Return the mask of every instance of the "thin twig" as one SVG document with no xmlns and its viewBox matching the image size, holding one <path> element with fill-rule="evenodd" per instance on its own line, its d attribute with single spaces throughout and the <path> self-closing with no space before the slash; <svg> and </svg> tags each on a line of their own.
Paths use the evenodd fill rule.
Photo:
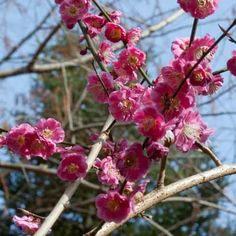
<svg viewBox="0 0 236 236">
<path fill-rule="evenodd" d="M 195 143 L 202 151 L 203 152 L 209 156 L 215 164 L 217 166 L 221 166 L 222 164 L 222 163 L 212 151 L 210 148 L 204 145 L 197 141 L 195 141 Z"/>
<path fill-rule="evenodd" d="M 193 24 L 192 27 L 190 39 L 189 43 L 189 47 L 190 47 L 195 38 L 196 32 L 197 31 L 198 19 L 194 18 Z"/>
</svg>

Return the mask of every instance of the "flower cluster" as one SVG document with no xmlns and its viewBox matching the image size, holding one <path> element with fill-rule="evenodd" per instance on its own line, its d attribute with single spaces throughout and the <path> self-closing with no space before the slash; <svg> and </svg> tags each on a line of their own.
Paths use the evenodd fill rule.
<svg viewBox="0 0 236 236">
<path fill-rule="evenodd" d="M 60 123 L 54 119 L 51 118 L 47 119 L 41 119 L 34 127 L 29 124 L 25 123 L 15 127 L 10 130 L 2 139 L 1 144 L 7 146 L 9 150 L 16 154 L 20 155 L 21 157 L 29 159 L 33 156 L 42 157 L 40 158 L 46 159 L 50 158 L 57 150 L 57 144 L 63 141 L 65 135 Z"/>
<path fill-rule="evenodd" d="M 141 36 L 141 31 L 138 27 L 127 30 L 120 24 L 121 12 L 117 11 L 107 12 L 106 17 L 101 14 L 90 13 L 91 5 L 91 0 L 54 0 L 59 6 L 60 14 L 66 26 L 71 30 L 79 20 L 86 28 L 86 32 L 92 39 L 96 37 L 97 47 L 97 55 L 101 62 L 110 69 L 106 71 L 93 73 L 88 76 L 87 90 L 97 102 L 106 104 L 110 112 L 117 121 L 135 124 L 139 133 L 146 138 L 143 145 L 136 142 L 131 144 L 125 139 L 114 141 L 108 140 L 103 143 L 102 150 L 93 166 L 94 166 L 99 181 L 108 187 L 108 191 L 96 197 L 97 216 L 104 221 L 118 223 L 125 219 L 135 209 L 135 205 L 142 200 L 148 181 L 144 180 L 152 164 L 168 156 L 170 144 L 174 144 L 179 151 L 186 152 L 195 149 L 198 142 L 205 143 L 213 132 L 202 119 L 197 109 L 196 102 L 198 96 L 206 96 L 214 93 L 223 85 L 223 79 L 220 75 L 212 72 L 211 64 L 218 47 L 210 48 L 216 41 L 209 35 L 195 39 L 190 42 L 190 38 L 179 38 L 173 41 L 171 48 L 173 58 L 168 65 L 162 67 L 158 76 L 149 87 L 145 87 L 143 83 L 138 82 L 139 73 L 146 61 L 146 54 L 136 45 Z M 63 180 L 72 182 L 85 177 L 88 169 L 86 150 L 79 145 L 63 148 L 56 145 L 64 140 L 64 132 L 59 122 L 50 118 L 40 120 L 36 125 L 22 124 L 10 130 L 5 137 L 0 137 L 0 146 L 6 146 L 13 152 L 28 159 L 32 156 L 38 156 L 47 159 L 56 152 L 62 156 L 57 172 L 58 177 Z M 189 12 L 195 19 L 202 19 L 214 13 L 219 0 L 177 0 L 184 11 Z M 31 226 L 32 218 L 21 219 L 15 218 L 15 224 L 25 227 L 25 232 L 32 235 L 33 230 Z M 227 69 L 236 76 L 236 53 L 234 51 L 233 56 L 227 63 Z M 116 54 L 113 46 L 119 42 L 123 42 L 125 48 Z M 99 136 L 95 134 L 90 138 L 95 142 Z M 81 55 L 86 53 L 87 49 L 82 51 Z M 84 40 L 83 36 L 80 41 Z"/>
</svg>

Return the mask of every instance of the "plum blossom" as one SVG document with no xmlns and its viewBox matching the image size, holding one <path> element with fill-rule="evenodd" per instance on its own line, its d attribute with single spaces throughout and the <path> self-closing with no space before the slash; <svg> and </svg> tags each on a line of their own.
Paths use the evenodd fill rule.
<svg viewBox="0 0 236 236">
<path fill-rule="evenodd" d="M 195 95 L 193 91 L 185 84 L 181 89 L 177 96 L 173 97 L 175 90 L 165 83 L 157 83 L 153 89 L 151 94 L 153 101 L 155 104 L 159 112 L 163 114 L 166 120 L 166 122 L 179 116 L 183 110 L 195 106 Z"/>
<path fill-rule="evenodd" d="M 194 143 L 197 141 L 202 143 L 206 142 L 206 141 L 210 135 L 214 133 L 213 129 L 208 128 L 206 124 L 202 121 L 200 114 L 191 110 L 186 110 L 182 115 L 179 121 L 177 126 L 174 130 L 175 140 L 176 147 L 180 150 L 184 152 L 186 152 L 194 148 L 195 148 Z"/>
<path fill-rule="evenodd" d="M 127 197 L 122 195 L 115 191 L 109 191 L 108 193 L 104 194 L 100 194 L 96 197 L 96 201 L 97 215 L 99 218 L 107 222 L 113 222 L 118 223 L 125 219 L 128 216 L 131 211 L 131 205 L 130 201 Z"/>
<path fill-rule="evenodd" d="M 142 107 L 136 111 L 133 120 L 134 118 L 134 121 L 138 127 L 139 132 L 145 136 L 146 136 L 154 140 L 161 139 L 165 134 L 165 130 L 166 130 L 164 118 L 155 108 L 154 106 L 146 106 Z"/>
<path fill-rule="evenodd" d="M 147 150 L 147 154 L 149 158 L 155 161 L 158 161 L 167 156 L 169 152 L 169 148 L 158 142 L 150 142 L 152 143 L 148 146 Z"/>
<path fill-rule="evenodd" d="M 109 97 L 109 110 L 116 120 L 125 122 L 129 122 L 133 120 L 133 115 L 136 110 L 138 106 L 137 96 L 136 95 L 131 89 L 126 88 L 116 91 L 112 92 Z"/>
<path fill-rule="evenodd" d="M 77 22 L 78 20 L 82 19 L 89 9 L 91 4 L 90 0 L 65 0 L 61 2 L 60 9 L 59 9 L 62 19 L 66 25 L 69 29 L 72 29 Z"/>
<path fill-rule="evenodd" d="M 37 133 L 41 135 L 44 139 L 51 141 L 55 143 L 59 143 L 64 141 L 65 133 L 61 125 L 61 123 L 56 120 L 52 118 L 47 118 L 49 119 L 40 119 L 38 123 L 36 123 L 35 127 L 37 131 Z"/>
<path fill-rule="evenodd" d="M 126 36 L 126 31 L 121 25 L 114 23 L 108 22 L 106 25 L 105 33 L 105 37 L 110 41 L 114 43 L 125 40 Z"/>
<path fill-rule="evenodd" d="M 126 36 L 126 41 L 129 46 L 135 45 L 139 40 L 141 36 L 141 29 L 137 27 L 135 28 L 133 28 L 127 31 Z"/>
<path fill-rule="evenodd" d="M 41 219 L 31 216 L 32 215 L 28 216 L 19 217 L 15 215 L 14 216 L 12 220 L 25 234 L 30 235 L 34 235 L 37 231 L 41 225 Z"/>
<path fill-rule="evenodd" d="M 150 161 L 143 153 L 142 145 L 138 143 L 134 143 L 122 154 L 120 158 L 117 162 L 117 166 L 120 171 L 121 175 L 125 177 L 127 180 L 132 182 L 138 180 L 146 175 L 149 169 L 150 163 Z"/>
<path fill-rule="evenodd" d="M 234 74 L 232 75 L 236 76 L 236 50 L 232 52 L 232 56 L 227 62 L 227 67 L 231 74 Z"/>
<path fill-rule="evenodd" d="M 98 53 L 100 60 L 106 64 L 107 64 L 111 63 L 114 56 L 113 50 L 114 51 L 111 44 L 105 41 L 103 42 L 99 45 Z"/>
<path fill-rule="evenodd" d="M 59 178 L 65 181 L 69 181 L 72 182 L 76 180 L 77 178 L 81 178 L 85 177 L 87 169 L 87 166 L 86 159 L 84 155 L 74 154 L 70 154 L 72 155 L 65 156 L 61 161 L 57 171 L 57 174 Z"/>
<path fill-rule="evenodd" d="M 97 159 L 95 163 L 95 167 L 98 168 L 97 174 L 98 178 L 98 179 L 101 183 L 112 187 L 112 188 L 116 187 L 121 179 L 121 176 L 118 169 L 117 169 L 116 165 L 111 156 L 107 156 L 107 157 L 101 160 L 99 159 Z"/>
<path fill-rule="evenodd" d="M 178 0 L 178 2 L 183 10 L 190 13 L 192 16 L 193 17 L 199 19 L 203 19 L 210 15 L 214 13 L 218 5 L 218 1 L 220 0 Z"/>
<path fill-rule="evenodd" d="M 87 89 L 89 93 L 91 93 L 95 100 L 101 103 L 107 103 L 108 101 L 108 96 L 107 92 L 109 93 L 113 91 L 114 87 L 114 82 L 112 77 L 109 73 L 105 72 L 102 72 L 98 77 L 96 73 L 93 73 L 89 75 L 88 80 Z M 101 78 L 101 82 L 100 80 Z M 104 88 L 103 86 L 104 84 Z M 105 90 L 106 88 L 106 92 Z"/>
</svg>

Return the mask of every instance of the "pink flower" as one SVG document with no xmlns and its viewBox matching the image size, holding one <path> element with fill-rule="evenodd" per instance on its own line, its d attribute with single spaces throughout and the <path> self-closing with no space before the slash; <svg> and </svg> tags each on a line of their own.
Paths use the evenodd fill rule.
<svg viewBox="0 0 236 236">
<path fill-rule="evenodd" d="M 199 19 L 203 19 L 210 15 L 214 13 L 218 5 L 218 0 L 192 0 L 190 1 L 189 2 L 189 6 L 188 12 L 194 17 Z"/>
<path fill-rule="evenodd" d="M 196 38 L 191 45 L 191 47 L 187 48 L 181 56 L 181 58 L 183 58 L 187 61 L 198 61 L 205 52 L 214 44 L 215 40 L 213 37 L 208 34 L 202 38 Z M 201 64 L 205 62 L 205 63 L 209 63 L 213 58 L 217 50 L 217 46 L 212 49 L 212 50 L 205 58 Z"/>
<path fill-rule="evenodd" d="M 60 163 L 59 168 L 58 166 L 57 174 L 59 178 L 65 181 L 69 181 L 72 182 L 76 180 L 77 178 L 81 178 L 85 177 L 87 169 L 87 165 L 85 156 L 84 155 L 72 154 L 71 155 L 64 157 Z"/>
<path fill-rule="evenodd" d="M 175 58 L 179 57 L 179 56 L 184 54 L 186 49 L 188 48 L 189 44 L 189 38 L 177 38 L 176 40 L 172 42 L 171 50 L 175 57 Z M 190 0 L 186 0 L 188 1 Z"/>
<path fill-rule="evenodd" d="M 165 146 L 158 142 L 153 142 L 148 146 L 147 150 L 147 154 L 149 158 L 155 161 L 158 161 L 167 156 L 169 152 L 169 148 Z"/>
<path fill-rule="evenodd" d="M 99 75 L 100 77 L 100 79 L 98 77 L 95 73 L 89 75 L 88 80 L 87 89 L 93 96 L 95 100 L 101 103 L 107 103 L 108 101 L 108 95 L 109 94 L 113 91 L 114 87 L 114 84 L 112 76 L 108 73 L 107 72 L 103 72 Z M 108 92 L 108 94 L 107 94 L 106 91 Z M 99 80 L 101 79 L 101 81 Z M 106 90 L 105 89 L 106 87 Z"/>
<path fill-rule="evenodd" d="M 29 144 L 28 141 L 27 136 L 37 136 L 35 129 L 30 125 L 24 123 L 20 125 L 11 129 L 7 134 L 6 137 L 6 144 L 7 146 L 12 152 L 28 159 L 30 158 Z"/>
<path fill-rule="evenodd" d="M 109 14 L 111 19 L 113 23 L 119 24 L 120 22 L 120 17 L 122 16 L 122 12 L 121 12 L 117 10 L 113 11 Z"/>
<path fill-rule="evenodd" d="M 62 159 L 67 157 L 71 155 L 85 155 L 85 151 L 86 152 L 84 148 L 79 145 L 75 145 L 73 146 L 64 148 L 60 148 L 60 150 L 58 147 L 58 151 L 61 155 L 61 157 Z"/>
<path fill-rule="evenodd" d="M 119 55 L 118 61 L 113 63 L 115 71 L 118 75 L 128 75 L 132 74 L 133 71 L 137 71 L 144 63 L 146 59 L 146 54 L 138 48 L 131 46 L 126 49 L 123 50 Z"/>
<path fill-rule="evenodd" d="M 137 107 L 138 107 L 137 98 L 134 92 L 131 91 L 133 90 L 127 89 L 125 89 L 127 88 L 112 92 L 109 97 L 109 110 L 116 120 L 121 121 L 128 122 L 132 121 L 134 112 L 136 111 Z"/>
<path fill-rule="evenodd" d="M 141 36 L 141 29 L 139 28 L 134 28 L 130 29 L 128 32 L 127 30 L 126 38 L 126 42 L 127 42 L 129 46 L 135 45 L 139 40 Z"/>
<path fill-rule="evenodd" d="M 211 95 L 219 90 L 223 85 L 224 80 L 223 79 L 221 75 L 220 74 L 216 75 L 212 75 L 211 73 L 211 80 L 208 84 L 205 92 L 204 90 L 202 94 L 205 95 Z"/>
<path fill-rule="evenodd" d="M 71 29 L 72 29 L 77 22 L 79 20 L 83 18 L 83 17 L 88 11 L 91 5 L 90 0 L 65 0 L 61 3 L 60 8 L 60 13 L 62 17 L 62 19 L 65 23 L 68 28 Z"/>
<path fill-rule="evenodd" d="M 202 19 L 214 13 L 218 5 L 218 0 L 178 0 L 178 2 L 183 10 L 190 13 L 194 18 Z"/>
<path fill-rule="evenodd" d="M 61 123 L 56 120 L 52 118 L 47 118 L 49 119 L 40 119 L 38 123 L 35 126 L 36 129 L 39 134 L 40 135 L 45 139 L 51 141 L 55 143 L 59 143 L 64 141 L 65 133 L 63 129 L 62 128 Z"/>
<path fill-rule="evenodd" d="M 150 161 L 143 153 L 142 145 L 138 143 L 135 143 L 129 147 L 121 156 L 117 163 L 117 166 L 120 171 L 121 175 L 125 177 L 127 180 L 132 182 L 140 179 L 146 175 L 149 169 L 150 163 Z"/>
<path fill-rule="evenodd" d="M 127 197 L 123 196 L 117 192 L 115 191 L 111 191 L 105 194 L 100 194 L 96 197 L 96 201 L 97 215 L 99 218 L 107 222 L 113 222 L 118 223 L 125 219 L 129 214 L 131 211 L 131 206 L 130 201 Z"/>
<path fill-rule="evenodd" d="M 161 139 L 165 134 L 165 124 L 164 117 L 156 110 L 154 106 L 144 106 L 136 111 L 133 120 L 134 118 L 134 121 L 138 127 L 139 132 L 145 136 L 149 137 L 154 140 Z"/>
<path fill-rule="evenodd" d="M 121 175 L 120 175 L 119 171 L 116 166 L 112 159 L 113 158 L 109 156 L 101 160 L 99 159 L 96 160 L 95 166 L 99 169 L 97 172 L 98 179 L 101 183 L 112 187 L 112 188 L 116 187 L 121 179 Z"/>
<path fill-rule="evenodd" d="M 25 234 L 30 235 L 34 235 L 37 231 L 41 225 L 41 219 L 31 216 L 27 216 L 19 217 L 15 215 L 13 218 L 13 221 Z"/>
<path fill-rule="evenodd" d="M 121 25 L 109 22 L 106 25 L 105 33 L 105 37 L 110 41 L 114 43 L 125 40 L 126 35 L 126 31 L 125 30 Z"/>
<path fill-rule="evenodd" d="M 153 89 L 151 95 L 153 100 L 156 105 L 156 107 L 160 113 L 162 113 L 166 120 L 166 121 L 170 121 L 170 120 L 179 116 L 183 110 L 195 106 L 195 96 L 194 92 L 190 89 L 188 87 L 186 83 L 181 89 L 177 96 L 173 97 L 175 91 L 168 85 L 164 83 L 157 83 Z"/>
<path fill-rule="evenodd" d="M 109 43 L 105 41 L 103 42 L 99 45 L 98 53 L 100 60 L 106 64 L 107 64 L 111 63 L 114 56 L 113 50 L 114 51 L 110 43 Z"/>
<path fill-rule="evenodd" d="M 89 14 L 87 14 L 83 17 L 83 21 L 89 29 L 90 28 L 101 29 L 106 23 L 106 21 L 104 17 L 102 16 L 91 14 L 87 13 Z"/>
<path fill-rule="evenodd" d="M 176 147 L 180 150 L 184 152 L 186 152 L 194 148 L 194 143 L 197 141 L 202 143 L 206 141 L 208 138 L 213 132 L 213 130 L 208 128 L 207 126 L 202 120 L 199 113 L 190 110 L 186 110 L 182 115 L 179 120 L 178 124 L 174 131 Z"/>
<path fill-rule="evenodd" d="M 236 76 L 236 51 L 233 51 L 233 55 L 232 56 L 227 62 L 227 67 L 231 74 L 234 74 L 232 75 Z"/>
</svg>

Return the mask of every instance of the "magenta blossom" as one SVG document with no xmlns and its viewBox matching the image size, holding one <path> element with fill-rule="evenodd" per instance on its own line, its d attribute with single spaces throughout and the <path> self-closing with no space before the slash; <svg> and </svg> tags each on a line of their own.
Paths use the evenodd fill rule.
<svg viewBox="0 0 236 236">
<path fill-rule="evenodd" d="M 171 50 L 175 57 L 176 58 L 184 54 L 186 49 L 189 47 L 189 38 L 178 38 L 172 42 Z"/>
<path fill-rule="evenodd" d="M 157 83 L 153 90 L 151 95 L 154 103 L 156 104 L 156 107 L 160 113 L 162 113 L 166 120 L 167 121 L 169 121 L 179 116 L 183 110 L 195 106 L 195 95 L 193 91 L 185 84 L 181 89 L 177 96 L 173 97 L 175 90 L 165 83 Z"/>
<path fill-rule="evenodd" d="M 120 90 L 112 92 L 109 97 L 109 110 L 116 120 L 121 121 L 128 122 L 132 121 L 134 112 L 135 112 L 138 106 L 137 98 L 135 93 L 130 89 L 125 88 Z"/>
<path fill-rule="evenodd" d="M 182 115 L 179 120 L 178 124 L 174 131 L 176 147 L 180 150 L 184 152 L 186 152 L 194 148 L 195 148 L 195 142 L 197 141 L 202 143 L 206 142 L 206 141 L 210 135 L 214 132 L 213 129 L 209 129 L 206 124 L 202 121 L 200 114 L 191 110 L 186 110 Z"/>
<path fill-rule="evenodd" d="M 102 72 L 99 76 L 99 77 L 94 73 L 89 75 L 88 80 L 87 88 L 88 92 L 92 94 L 96 101 L 100 102 L 101 103 L 107 103 L 108 101 L 108 97 L 111 91 L 112 92 L 114 88 L 114 82 L 112 77 L 109 73 L 105 72 Z"/>
<path fill-rule="evenodd" d="M 155 161 L 158 161 L 167 156 L 169 152 L 169 148 L 164 146 L 164 145 L 158 142 L 150 142 L 152 143 L 148 146 L 147 150 L 147 154 L 149 158 Z"/>
<path fill-rule="evenodd" d="M 126 32 L 124 28 L 121 25 L 109 22 L 106 25 L 105 35 L 108 40 L 114 43 L 125 40 L 126 36 Z"/>
<path fill-rule="evenodd" d="M 25 234 L 30 235 L 34 235 L 37 231 L 41 225 L 41 219 L 31 216 L 27 216 L 19 217 L 15 215 L 14 214 L 13 221 Z"/>
<path fill-rule="evenodd" d="M 192 17 L 200 19 L 206 18 L 208 16 L 214 13 L 218 5 L 218 1 L 220 0 L 178 0 L 178 2 L 183 10 L 190 13 L 192 16 Z"/>
<path fill-rule="evenodd" d="M 129 46 L 131 46 L 137 44 L 137 43 L 139 40 L 141 36 L 141 29 L 139 28 L 133 28 L 129 30 L 128 29 L 126 36 L 126 41 Z"/>
<path fill-rule="evenodd" d="M 142 145 L 138 143 L 135 143 L 129 147 L 121 156 L 117 163 L 117 166 L 120 171 L 121 175 L 125 177 L 127 180 L 132 182 L 140 179 L 146 175 L 149 169 L 150 163 L 150 161 L 143 153 Z"/>
<path fill-rule="evenodd" d="M 119 54 L 119 58 L 117 62 L 114 63 L 115 70 L 119 75 L 119 70 L 122 69 L 127 71 L 127 73 L 130 71 L 135 71 L 139 69 L 144 63 L 146 59 L 146 54 L 138 48 L 131 46 L 126 49 L 125 49 Z"/>
<path fill-rule="evenodd" d="M 95 167 L 98 168 L 97 174 L 98 178 L 98 179 L 101 183 L 112 187 L 112 188 L 116 187 L 121 179 L 121 176 L 113 160 L 112 161 L 112 157 L 109 156 L 101 160 L 99 159 L 96 160 Z"/>
<path fill-rule="evenodd" d="M 61 3 L 60 8 L 60 12 L 62 19 L 65 23 L 68 28 L 71 29 L 72 29 L 77 22 L 78 20 L 82 19 L 89 9 L 91 4 L 90 0 L 65 0 Z"/>
<path fill-rule="evenodd" d="M 111 44 L 105 41 L 103 42 L 99 45 L 98 53 L 100 60 L 106 64 L 107 64 L 111 63 L 114 56 L 113 50 L 114 51 Z"/>
<path fill-rule="evenodd" d="M 56 120 L 52 118 L 47 118 L 49 119 L 40 119 L 38 123 L 35 126 L 36 129 L 39 134 L 40 135 L 45 139 L 51 141 L 55 143 L 59 143 L 64 141 L 65 133 L 61 125 L 61 123 Z"/>
<path fill-rule="evenodd" d="M 154 140 L 161 139 L 165 134 L 165 130 L 166 130 L 164 118 L 155 108 L 154 106 L 146 106 L 142 107 L 136 111 L 133 120 L 134 118 L 134 121 L 138 127 L 139 132 L 145 136 L 149 137 Z"/>
<path fill-rule="evenodd" d="M 227 62 L 227 67 L 231 74 L 234 74 L 232 75 L 236 76 L 236 51 L 233 51 L 232 56 Z"/>
<path fill-rule="evenodd" d="M 127 197 L 123 196 L 117 192 L 115 191 L 111 191 L 105 194 L 100 194 L 96 197 L 96 201 L 97 215 L 99 218 L 107 222 L 113 222 L 118 223 L 125 219 L 129 214 L 131 211 L 131 206 L 130 201 Z"/>
<path fill-rule="evenodd" d="M 64 157 L 60 163 L 59 168 L 58 166 L 57 174 L 59 178 L 65 181 L 69 181 L 72 182 L 76 180 L 77 178 L 81 178 L 85 177 L 87 169 L 87 165 L 85 156 L 83 155 L 74 154 L 73 156 L 71 153 L 71 155 Z"/>
</svg>

